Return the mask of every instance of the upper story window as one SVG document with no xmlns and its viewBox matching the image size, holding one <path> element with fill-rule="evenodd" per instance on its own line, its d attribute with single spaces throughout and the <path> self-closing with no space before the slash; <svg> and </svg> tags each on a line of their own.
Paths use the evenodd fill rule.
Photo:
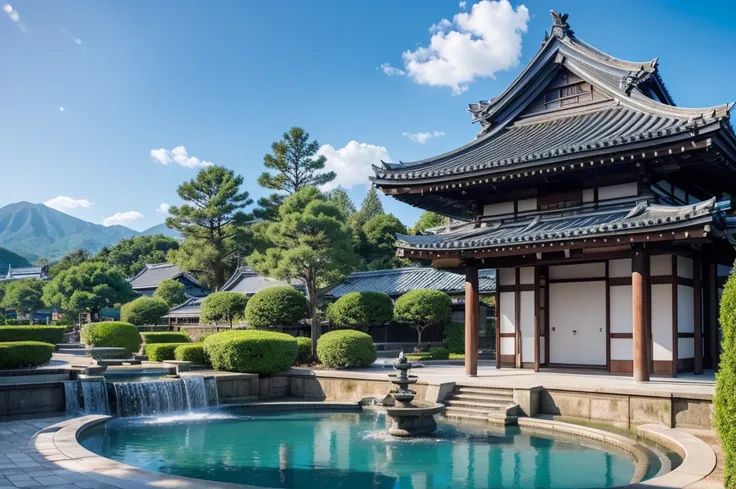
<svg viewBox="0 0 736 489">
<path fill-rule="evenodd" d="M 573 191 L 561 192 L 552 194 L 542 195 L 537 197 L 538 209 L 541 211 L 579 207 L 582 203 L 582 190 L 571 190 Z"/>
<path fill-rule="evenodd" d="M 583 101 L 587 101 L 591 100 L 591 86 L 583 81 L 550 89 L 545 93 L 545 108 L 549 109 L 554 108 L 559 108 L 577 104 Z"/>
</svg>

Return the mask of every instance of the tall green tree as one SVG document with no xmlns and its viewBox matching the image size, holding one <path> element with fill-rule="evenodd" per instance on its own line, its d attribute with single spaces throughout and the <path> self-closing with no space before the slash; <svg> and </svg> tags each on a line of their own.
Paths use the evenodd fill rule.
<svg viewBox="0 0 736 489">
<path fill-rule="evenodd" d="M 384 209 L 377 192 L 375 188 L 371 186 L 364 200 L 358 213 L 363 221 L 366 222 L 378 215 L 385 214 Z"/>
<path fill-rule="evenodd" d="M 182 304 L 187 300 L 187 296 L 185 292 L 185 287 L 181 282 L 174 280 L 164 280 L 160 282 L 153 295 L 154 298 L 158 298 L 164 300 L 170 308 Z"/>
<path fill-rule="evenodd" d="M 110 248 L 103 251 L 96 258 L 121 272 L 124 276 L 129 277 L 133 276 L 142 270 L 146 264 L 151 264 L 165 262 L 169 251 L 179 248 L 179 243 L 176 239 L 160 235 L 154 235 L 138 236 L 127 239 L 123 239 Z"/>
<path fill-rule="evenodd" d="M 288 132 L 284 133 L 281 140 L 273 143 L 271 147 L 272 152 L 264 156 L 264 166 L 271 171 L 263 172 L 258 179 L 258 183 L 263 187 L 278 192 L 266 197 L 259 199 L 255 214 L 258 218 L 272 220 L 278 216 L 277 210 L 285 197 L 309 186 L 320 186 L 332 181 L 337 175 L 333 172 L 319 172 L 325 168 L 326 157 L 318 154 L 319 144 L 316 140 L 310 141 L 310 135 L 301 127 L 292 127 Z"/>
<path fill-rule="evenodd" d="M 248 259 L 248 263 L 253 269 L 262 274 L 284 280 L 293 279 L 300 279 L 307 288 L 311 321 L 313 354 L 316 354 L 316 346 L 320 330 L 317 306 L 317 290 L 339 280 L 354 269 L 360 260 L 353 250 L 350 233 L 343 221 L 342 211 L 333 203 L 327 201 L 323 194 L 315 187 L 306 187 L 287 198 L 279 209 L 279 219 L 261 230 L 266 234 L 264 241 L 272 243 L 269 248 L 255 251 Z"/>
<path fill-rule="evenodd" d="M 426 229 L 433 228 L 446 225 L 448 221 L 448 218 L 439 214 L 429 211 L 424 211 L 414 226 L 411 228 L 410 233 L 416 235 L 424 233 Z"/>
<path fill-rule="evenodd" d="M 370 219 L 363 227 L 363 231 L 365 238 L 364 250 L 361 254 L 369 270 L 377 270 L 389 268 L 398 268 L 407 265 L 409 261 L 396 257 L 396 252 L 395 243 L 397 234 L 407 234 L 406 226 L 397 218 L 391 214 L 379 214 Z"/>
<path fill-rule="evenodd" d="M 350 217 L 352 215 L 356 212 L 356 208 L 352 200 L 344 189 L 339 187 L 325 194 L 328 200 L 336 205 L 342 210 L 346 218 Z"/>
<path fill-rule="evenodd" d="M 48 272 L 50 277 L 53 278 L 61 272 L 75 266 L 79 265 L 92 259 L 92 254 L 88 251 L 84 249 L 78 249 L 70 252 L 55 264 L 50 267 Z"/>
<path fill-rule="evenodd" d="M 102 262 L 89 261 L 62 271 L 44 286 L 43 299 L 47 305 L 59 307 L 68 312 L 78 313 L 86 311 L 90 313 L 94 322 L 99 316 L 99 310 L 104 307 L 110 307 L 128 302 L 136 296 L 130 284 L 120 272 L 110 268 Z"/>
<path fill-rule="evenodd" d="M 166 219 L 166 225 L 181 232 L 185 240 L 179 248 L 169 251 L 169 260 L 184 270 L 191 271 L 210 286 L 219 289 L 225 282 L 228 275 L 236 265 L 236 253 L 248 244 L 249 239 L 246 225 L 251 217 L 243 210 L 252 203 L 248 192 L 239 190 L 244 180 L 232 171 L 221 166 L 211 166 L 201 170 L 195 178 L 180 185 L 177 191 L 179 197 L 187 203 L 181 206 L 172 206 L 169 210 L 171 217 Z"/>
<path fill-rule="evenodd" d="M 0 304 L 2 307 L 15 309 L 20 312 L 29 314 L 30 318 L 33 319 L 33 313 L 44 306 L 43 295 L 43 281 L 37 279 L 29 278 L 27 279 L 11 282 L 6 286 L 5 294 Z"/>
</svg>

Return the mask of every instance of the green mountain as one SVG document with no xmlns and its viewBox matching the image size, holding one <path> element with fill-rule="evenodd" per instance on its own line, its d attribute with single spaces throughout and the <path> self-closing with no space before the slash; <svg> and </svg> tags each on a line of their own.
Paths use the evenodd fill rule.
<svg viewBox="0 0 736 489">
<path fill-rule="evenodd" d="M 34 204 L 26 202 L 19 202 L 0 208 L 0 246 L 27 255 L 35 255 L 53 260 L 60 258 L 70 251 L 77 249 L 86 249 L 94 254 L 106 246 L 112 246 L 122 239 L 138 235 L 138 232 L 122 226 L 104 226 L 88 222 L 71 216 L 50 208 L 42 204 Z"/>
<path fill-rule="evenodd" d="M 9 250 L 0 247 L 0 278 L 4 277 L 7 272 L 9 266 L 16 268 L 22 268 L 31 266 L 30 262 L 22 256 Z"/>
<path fill-rule="evenodd" d="M 165 223 L 162 223 L 151 227 L 145 230 L 140 233 L 142 235 L 154 235 L 159 234 L 177 239 L 182 239 L 182 236 L 180 232 L 176 230 L 168 228 Z"/>
</svg>

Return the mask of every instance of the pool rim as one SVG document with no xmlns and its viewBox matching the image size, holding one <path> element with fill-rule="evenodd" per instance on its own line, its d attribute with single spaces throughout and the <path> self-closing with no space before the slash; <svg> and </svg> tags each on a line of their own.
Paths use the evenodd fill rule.
<svg viewBox="0 0 736 489">
<path fill-rule="evenodd" d="M 540 431 L 582 437 L 629 451 L 635 463 L 635 473 L 631 483 L 620 488 L 635 488 L 658 487 L 683 488 L 705 478 L 716 468 L 716 456 L 712 449 L 705 443 L 689 433 L 655 424 L 640 425 L 637 429 L 637 436 L 660 444 L 682 456 L 683 460 L 679 466 L 671 471 L 646 481 L 640 481 L 647 468 L 645 461 L 642 473 L 641 456 L 647 457 L 634 440 L 606 431 L 553 420 L 534 418 L 519 418 L 519 425 L 522 431 Z M 45 428 L 43 432 L 53 432 L 53 446 L 67 459 L 64 468 L 85 474 L 89 477 L 121 489 L 129 489 L 132 483 L 141 485 L 136 487 L 160 487 L 165 486 L 189 489 L 201 487 L 202 481 L 206 480 L 208 487 L 215 489 L 281 489 L 199 479 L 146 470 L 107 458 L 90 451 L 78 443 L 84 432 L 113 418 L 106 415 L 87 415 L 58 423 Z M 323 402 L 269 402 L 247 404 L 250 409 L 290 409 L 333 410 L 337 409 L 360 410 L 360 406 L 355 403 Z"/>
</svg>

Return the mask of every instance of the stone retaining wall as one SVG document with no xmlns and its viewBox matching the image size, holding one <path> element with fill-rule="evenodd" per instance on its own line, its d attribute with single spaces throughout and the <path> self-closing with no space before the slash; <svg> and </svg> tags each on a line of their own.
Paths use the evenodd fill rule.
<svg viewBox="0 0 736 489">
<path fill-rule="evenodd" d="M 0 420 L 6 420 L 22 418 L 48 416 L 65 412 L 64 382 L 49 382 L 43 383 L 0 385 Z"/>
</svg>

